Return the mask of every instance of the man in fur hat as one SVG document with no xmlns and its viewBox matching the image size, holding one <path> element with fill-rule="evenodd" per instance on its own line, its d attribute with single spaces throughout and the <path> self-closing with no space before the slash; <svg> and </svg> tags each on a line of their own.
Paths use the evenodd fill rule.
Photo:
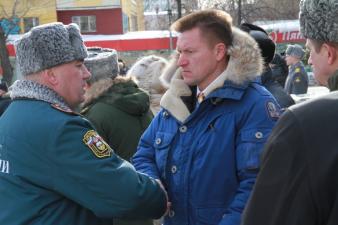
<svg viewBox="0 0 338 225">
<path fill-rule="evenodd" d="M 305 52 L 301 46 L 297 44 L 293 45 L 288 45 L 288 46 L 285 53 L 285 58 L 286 62 L 289 67 L 289 71 L 288 76 L 286 80 L 285 87 L 285 91 L 289 94 L 306 94 L 307 92 L 309 80 L 304 65 L 301 61 L 304 56 Z"/>
<path fill-rule="evenodd" d="M 123 76 L 118 76 L 117 52 L 112 49 L 94 48 L 87 48 L 88 56 L 84 62 L 91 74 L 91 78 L 87 80 L 88 86 L 85 96 L 85 100 L 82 105 L 83 109 L 81 112 L 95 127 L 99 135 L 114 149 L 115 153 L 124 159 L 129 160 L 135 152 L 140 137 L 151 121 L 153 117 L 150 108 L 149 96 L 144 90 L 140 89 L 130 77 Z M 113 225 L 152 225 L 152 219 L 146 220 L 115 220 Z"/>
<path fill-rule="evenodd" d="M 334 92 L 323 97 L 307 101 L 303 104 L 292 107 L 284 113 L 274 129 L 267 143 L 262 159 L 262 169 L 257 179 L 255 187 L 245 213 L 243 225 L 297 225 L 301 224 L 312 225 L 329 225 L 338 224 L 338 183 L 337 179 L 338 163 L 338 141 L 337 137 L 338 129 L 338 92 Z M 322 85 L 326 85 L 332 77 L 337 76 L 338 72 L 338 0 L 301 0 L 300 5 L 300 19 L 301 31 L 306 39 L 306 45 L 310 52 L 309 63 L 313 68 L 315 77 Z"/>
<path fill-rule="evenodd" d="M 88 121 L 73 111 L 84 99 L 84 89 L 86 82 L 90 75 L 83 62 L 88 55 L 77 25 L 73 24 L 52 23 L 35 27 L 21 38 L 16 44 L 16 51 L 18 64 L 24 79 L 16 81 L 11 87 L 11 97 L 13 101 L 0 120 L 0 218 L 1 224 L 11 225 L 18 224 L 37 224 L 52 225 L 63 224 L 99 225 L 112 224 L 115 217 L 139 218 L 143 219 L 160 217 L 166 209 L 166 195 L 159 183 L 145 175 L 136 172 L 132 165 L 118 157 L 111 148 L 95 130 Z"/>
<path fill-rule="evenodd" d="M 177 42 L 177 55 L 162 77 L 166 81 L 169 88 L 161 99 L 161 109 L 141 138 L 137 151 L 132 160 L 137 169 L 161 181 L 167 190 L 172 207 L 164 219 L 164 225 L 206 224 L 239 225 L 242 211 L 253 187 L 260 165 L 259 157 L 264 144 L 280 114 L 278 105 L 270 94 L 257 80 L 262 71 L 262 65 L 263 61 L 257 43 L 246 33 L 232 26 L 232 19 L 229 14 L 218 10 L 202 10 L 188 15 L 180 19 L 173 24 L 173 28 L 180 33 Z"/>
</svg>

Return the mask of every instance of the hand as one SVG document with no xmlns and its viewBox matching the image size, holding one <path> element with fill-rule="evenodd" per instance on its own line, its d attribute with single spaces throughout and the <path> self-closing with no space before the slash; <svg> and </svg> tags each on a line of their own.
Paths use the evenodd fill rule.
<svg viewBox="0 0 338 225">
<path fill-rule="evenodd" d="M 169 200 L 167 192 L 164 186 L 160 180 L 159 179 L 155 179 L 158 183 L 165 193 L 167 200 L 167 207 L 166 211 L 163 216 L 167 215 L 169 212 L 171 208 L 171 202 Z"/>
</svg>

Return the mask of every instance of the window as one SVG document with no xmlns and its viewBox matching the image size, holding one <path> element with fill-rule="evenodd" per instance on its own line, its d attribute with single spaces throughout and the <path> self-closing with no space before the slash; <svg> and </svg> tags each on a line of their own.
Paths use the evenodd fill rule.
<svg viewBox="0 0 338 225">
<path fill-rule="evenodd" d="M 81 32 L 96 32 L 96 16 L 73 16 L 72 18 L 72 22 L 78 24 L 80 28 Z"/>
<path fill-rule="evenodd" d="M 25 17 L 27 18 L 23 18 L 24 26 L 24 31 L 25 33 L 31 30 L 31 28 L 32 28 L 39 25 L 39 18 L 35 17 Z"/>
</svg>

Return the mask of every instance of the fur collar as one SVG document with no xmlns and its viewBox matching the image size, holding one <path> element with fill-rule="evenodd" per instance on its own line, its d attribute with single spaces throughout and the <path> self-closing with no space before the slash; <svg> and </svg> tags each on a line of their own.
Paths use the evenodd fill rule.
<svg viewBox="0 0 338 225">
<path fill-rule="evenodd" d="M 248 82 L 255 80 L 262 73 L 263 63 L 259 47 L 255 40 L 248 34 L 242 31 L 237 28 L 233 27 L 233 44 L 228 50 L 228 54 L 230 57 L 227 68 L 207 89 L 206 95 L 223 86 L 225 81 L 229 81 L 237 85 L 243 85 Z M 169 111 L 178 121 L 183 122 L 187 119 L 190 113 L 187 107 L 181 99 L 182 96 L 191 96 L 192 93 L 188 85 L 185 84 L 181 76 L 180 69 L 176 66 L 177 57 L 175 56 L 160 78 L 164 86 L 169 88 L 162 98 L 160 103 L 162 107 Z"/>
<path fill-rule="evenodd" d="M 85 96 L 85 100 L 83 103 L 81 108 L 84 108 L 90 105 L 94 102 L 110 89 L 110 88 L 116 84 L 121 83 L 126 83 L 133 79 L 130 77 L 126 77 L 118 76 L 113 79 L 109 78 L 104 79 L 100 79 L 99 81 L 93 83 L 87 91 L 86 90 Z"/>
<path fill-rule="evenodd" d="M 10 96 L 12 99 L 21 98 L 27 98 L 39 100 L 47 102 L 51 104 L 56 105 L 61 109 L 68 112 L 71 112 L 72 110 L 60 95 L 59 95 L 54 91 L 46 86 L 30 80 L 16 80 L 10 88 Z"/>
</svg>

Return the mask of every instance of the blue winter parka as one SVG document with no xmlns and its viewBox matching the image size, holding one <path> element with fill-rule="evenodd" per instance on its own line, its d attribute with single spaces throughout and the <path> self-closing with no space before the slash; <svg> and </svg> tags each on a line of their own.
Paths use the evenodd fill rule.
<svg viewBox="0 0 338 225">
<path fill-rule="evenodd" d="M 261 70 L 261 59 L 258 47 L 254 41 L 246 34 L 234 28 L 234 39 L 233 48 L 229 51 L 230 59 L 227 69 L 208 88 L 206 99 L 190 111 L 183 99 L 192 95 L 191 89 L 184 82 L 178 69 L 173 75 L 164 74 L 164 79 L 170 82 L 168 90 L 161 100 L 162 111 L 156 116 L 141 138 L 137 152 L 133 158 L 133 163 L 136 169 L 162 181 L 168 192 L 171 209 L 164 220 L 164 225 L 239 225 L 241 215 L 254 184 L 259 168 L 261 151 L 280 113 L 279 107 L 272 95 L 260 84 L 255 81 Z"/>
</svg>

